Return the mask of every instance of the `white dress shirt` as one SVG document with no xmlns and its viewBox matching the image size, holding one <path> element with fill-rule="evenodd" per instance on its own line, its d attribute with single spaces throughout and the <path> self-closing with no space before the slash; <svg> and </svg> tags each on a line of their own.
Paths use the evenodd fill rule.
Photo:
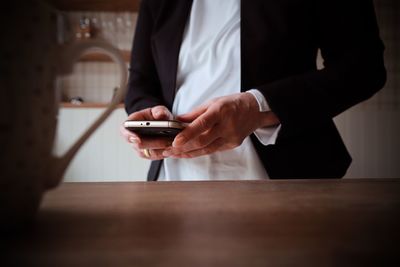
<svg viewBox="0 0 400 267">
<path fill-rule="evenodd" d="M 177 89 L 172 111 L 175 116 L 187 113 L 207 101 L 217 97 L 240 93 L 241 85 L 240 10 L 240 0 L 194 0 L 191 12 L 185 31 L 179 57 L 177 80 Z M 249 137 L 247 137 L 239 147 L 228 151 L 218 152 L 213 154 L 191 159 L 176 159 L 170 158 L 164 159 L 158 179 L 160 181 L 200 180 L 253 179 L 264 179 L 269 178 L 257 154 Z M 274 144 L 281 126 L 258 129 L 255 134 L 263 145 Z M 248 90 L 256 99 L 262 112 L 270 110 L 268 104 L 263 95 L 257 90 Z"/>
</svg>

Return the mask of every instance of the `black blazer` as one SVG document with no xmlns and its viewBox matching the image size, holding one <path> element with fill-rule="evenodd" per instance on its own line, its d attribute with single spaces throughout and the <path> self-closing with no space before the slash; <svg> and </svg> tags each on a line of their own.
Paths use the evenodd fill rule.
<svg viewBox="0 0 400 267">
<path fill-rule="evenodd" d="M 386 80 L 386 73 L 383 62 L 383 44 L 379 36 L 372 0 L 249 0 L 241 2 L 241 71 L 242 75 L 241 90 L 244 91 L 255 88 L 262 92 L 274 113 L 279 117 L 282 127 L 275 145 L 264 146 L 252 135 L 252 141 L 265 168 L 271 178 L 338 178 L 344 176 L 351 162 L 351 158 L 345 147 L 333 121 L 334 117 L 354 105 L 369 98 L 382 88 Z M 142 0 L 132 52 L 128 93 L 125 101 L 127 114 L 156 105 L 164 105 L 171 109 L 174 99 L 179 52 L 186 23 L 191 10 L 192 0 Z M 162 161 L 152 162 L 148 180 L 156 180 Z M 320 47 L 324 60 L 325 69 L 316 70 L 316 56 Z"/>
</svg>

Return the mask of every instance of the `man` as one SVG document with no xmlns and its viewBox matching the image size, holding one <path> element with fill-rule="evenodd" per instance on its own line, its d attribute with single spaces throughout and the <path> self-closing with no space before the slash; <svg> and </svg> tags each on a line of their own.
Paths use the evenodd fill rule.
<svg viewBox="0 0 400 267">
<path fill-rule="evenodd" d="M 281 178 L 338 178 L 344 176 L 351 159 L 332 120 L 338 114 L 373 95 L 385 84 L 386 74 L 383 61 L 383 45 L 380 39 L 372 2 L 368 0 L 336 0 L 316 1 L 312 0 L 252 1 L 228 0 L 143 0 L 141 6 L 133 48 L 128 93 L 125 104 L 130 120 L 150 120 L 171 119 L 174 115 L 179 120 L 189 123 L 188 127 L 172 141 L 165 139 L 146 139 L 120 129 L 127 141 L 131 142 L 140 155 L 153 160 L 148 176 L 148 180 L 248 179 Z M 325 68 L 317 71 L 315 61 L 318 48 L 322 52 Z"/>
</svg>

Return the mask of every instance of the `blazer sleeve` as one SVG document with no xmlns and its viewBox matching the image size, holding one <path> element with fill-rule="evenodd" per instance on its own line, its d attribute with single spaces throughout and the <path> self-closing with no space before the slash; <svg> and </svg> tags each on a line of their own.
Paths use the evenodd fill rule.
<svg viewBox="0 0 400 267">
<path fill-rule="evenodd" d="M 134 40 L 132 50 L 129 72 L 128 87 L 128 91 L 125 100 L 125 108 L 127 113 L 130 114 L 136 111 L 162 104 L 162 94 L 161 87 L 154 60 L 151 47 L 151 38 L 154 19 L 148 4 L 147 0 L 140 1 L 141 2 Z"/>
<path fill-rule="evenodd" d="M 372 0 L 327 0 L 325 1 L 315 1 L 315 20 L 318 44 L 323 56 L 325 69 L 321 70 L 314 70 L 294 76 L 289 77 L 257 87 L 265 96 L 273 112 L 278 116 L 282 124 L 299 126 L 309 122 L 325 121 L 332 118 L 356 104 L 369 98 L 385 85 L 386 79 L 386 71 L 384 66 L 383 57 L 384 46 L 380 38 Z"/>
</svg>

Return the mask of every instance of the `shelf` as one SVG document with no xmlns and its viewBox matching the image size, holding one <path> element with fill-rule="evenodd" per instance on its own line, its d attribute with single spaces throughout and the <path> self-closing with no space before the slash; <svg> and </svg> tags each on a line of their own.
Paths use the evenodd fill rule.
<svg viewBox="0 0 400 267">
<path fill-rule="evenodd" d="M 89 53 L 85 55 L 82 56 L 79 61 L 84 62 L 109 62 L 113 61 L 106 55 L 101 53 L 97 53 L 95 52 L 93 53 Z M 130 62 L 131 52 L 129 51 L 121 51 L 123 57 L 126 62 Z"/>
<path fill-rule="evenodd" d="M 119 12 L 137 12 L 139 9 L 139 0 L 111 0 L 113 1 L 107 0 L 45 0 L 51 4 L 55 7 L 60 10 L 67 11 L 98 11 Z"/>
<path fill-rule="evenodd" d="M 79 109 L 86 108 L 104 108 L 108 107 L 109 104 L 107 103 L 90 103 L 74 104 L 66 102 L 62 102 L 61 104 L 60 102 L 60 107 L 63 108 L 75 108 Z M 122 103 L 118 105 L 117 108 L 124 108 L 124 103 L 123 105 Z"/>
</svg>

